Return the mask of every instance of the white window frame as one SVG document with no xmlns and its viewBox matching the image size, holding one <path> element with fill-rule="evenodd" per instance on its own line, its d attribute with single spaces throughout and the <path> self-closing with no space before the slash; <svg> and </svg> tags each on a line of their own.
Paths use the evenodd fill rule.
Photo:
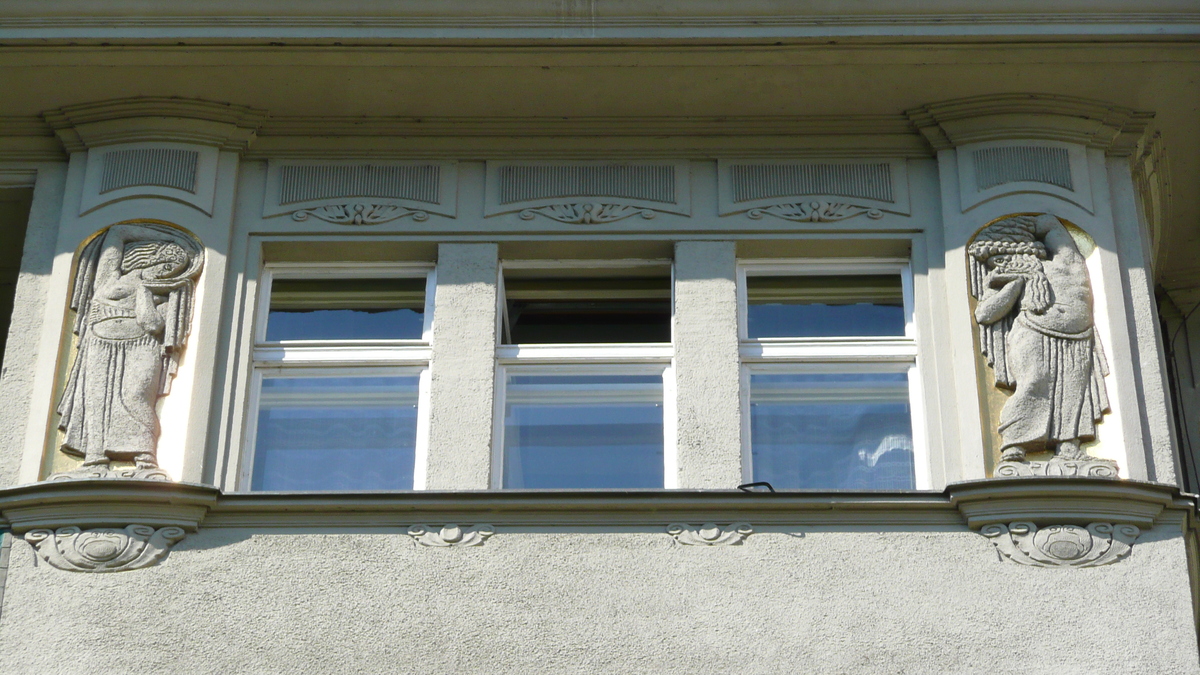
<svg viewBox="0 0 1200 675">
<path fill-rule="evenodd" d="M 251 491 L 262 381 L 264 374 L 276 377 L 367 376 L 385 374 L 419 374 L 418 407 L 412 490 L 425 490 L 427 481 L 428 461 L 431 338 L 432 334 L 436 268 L 433 263 L 267 263 L 263 268 L 256 301 L 251 383 L 242 454 L 237 483 L 239 491 Z M 420 339 L 370 340 L 289 340 L 269 342 L 265 340 L 272 284 L 275 279 L 351 279 L 418 278 L 426 278 L 422 335 Z"/>
<path fill-rule="evenodd" d="M 754 480 L 750 426 L 750 375 L 763 373 L 831 372 L 830 368 L 848 373 L 867 365 L 907 371 L 914 460 L 914 490 L 932 489 L 932 467 L 927 440 L 917 344 L 917 330 L 913 313 L 914 294 L 910 260 L 900 258 L 818 258 L 814 259 L 739 259 L 737 274 L 739 336 L 741 368 L 741 405 L 743 412 L 741 422 L 743 479 L 748 482 Z M 748 338 L 747 322 L 748 310 L 747 276 L 845 276 L 897 274 L 901 277 L 905 323 L 904 336 L 791 338 Z"/>
<path fill-rule="evenodd" d="M 504 490 L 504 439 L 507 377 L 509 373 L 569 375 L 626 375 L 661 374 L 663 382 L 663 433 L 664 489 L 678 488 L 677 409 L 673 361 L 674 343 L 626 343 L 504 344 L 507 309 L 507 300 L 504 290 L 504 270 L 607 269 L 625 269 L 641 267 L 670 270 L 671 306 L 674 307 L 674 265 L 671 259 L 572 259 L 568 260 L 503 260 L 499 266 L 497 301 L 497 339 L 493 427 L 493 445 L 490 489 Z"/>
</svg>

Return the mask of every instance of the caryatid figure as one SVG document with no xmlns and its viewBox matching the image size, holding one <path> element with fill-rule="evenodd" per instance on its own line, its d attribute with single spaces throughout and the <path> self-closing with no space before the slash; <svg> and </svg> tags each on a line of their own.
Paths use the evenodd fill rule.
<svg viewBox="0 0 1200 675">
<path fill-rule="evenodd" d="M 157 468 L 157 444 L 160 430 L 156 407 L 159 397 L 168 393 L 189 333 L 195 283 L 204 262 L 203 246 L 194 236 L 174 227 L 152 223 L 116 224 L 87 244 L 79 256 L 70 307 L 77 312 L 73 329 L 78 338 L 78 349 L 59 408 L 64 453 L 84 458 L 83 467 L 106 469 L 111 461 L 133 461 L 139 471 Z"/>
<path fill-rule="evenodd" d="M 1109 410 L 1104 380 L 1108 367 L 1094 327 L 1092 294 L 1085 260 L 1064 224 L 1055 215 L 1016 215 L 992 223 L 979 232 L 968 248 L 972 294 L 978 301 L 974 316 L 980 327 L 980 347 L 993 371 L 996 386 L 1012 392 L 1003 408 L 998 429 L 1002 442 L 1001 461 L 1025 461 L 1027 451 L 1051 450 L 1064 459 L 1088 459 L 1080 444 L 1095 439 L 1096 425 Z"/>
</svg>

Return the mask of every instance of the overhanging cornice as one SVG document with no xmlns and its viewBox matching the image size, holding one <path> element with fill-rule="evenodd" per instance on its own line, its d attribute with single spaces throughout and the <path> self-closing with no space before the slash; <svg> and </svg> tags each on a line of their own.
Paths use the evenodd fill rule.
<svg viewBox="0 0 1200 675">
<path fill-rule="evenodd" d="M 1009 140 L 1050 140 L 1077 144 L 1104 150 L 1113 155 L 1128 155 L 1137 147 L 1154 114 L 1093 100 L 1048 94 L 1018 93 L 978 96 L 929 104 L 907 111 L 907 115 L 935 150 L 943 150 L 970 143 Z"/>
<path fill-rule="evenodd" d="M 940 492 L 869 493 L 863 492 L 803 492 L 747 493 L 731 490 L 609 491 L 486 491 L 357 493 L 225 493 L 205 485 L 125 480 L 101 480 L 40 483 L 0 490 L 0 525 L 21 534 L 33 529 L 116 527 L 137 523 L 157 527 L 176 526 L 192 532 L 202 523 L 206 527 L 351 529 L 406 526 L 423 522 L 486 522 L 499 527 L 571 527 L 658 526 L 673 522 L 748 522 L 763 526 L 970 527 L 976 530 L 990 524 L 1017 521 L 1064 524 L 1101 521 L 1150 528 L 1157 522 L 1188 520 L 1195 511 L 1195 501 L 1168 485 L 1108 479 L 997 479 L 955 484 Z"/>
<path fill-rule="evenodd" d="M 192 99 L 160 97 L 137 97 L 68 106 L 43 113 L 42 117 L 58 136 L 69 153 L 93 147 L 122 143 L 156 141 L 182 142 L 216 146 L 224 150 L 243 151 L 253 140 L 262 121 L 266 116 L 266 111 L 245 106 Z"/>
</svg>

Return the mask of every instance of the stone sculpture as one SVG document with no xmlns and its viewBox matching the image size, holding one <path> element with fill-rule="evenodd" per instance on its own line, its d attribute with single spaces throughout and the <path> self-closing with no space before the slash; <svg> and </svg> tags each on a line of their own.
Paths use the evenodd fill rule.
<svg viewBox="0 0 1200 675">
<path fill-rule="evenodd" d="M 60 429 L 64 432 L 63 453 L 84 458 L 77 477 L 110 477 L 108 468 L 111 461 L 133 461 L 135 470 L 120 472 L 127 477 L 166 479 L 166 474 L 157 468 L 158 419 L 156 409 L 157 400 L 168 393 L 189 333 L 195 284 L 204 262 L 203 246 L 193 235 L 164 224 L 140 222 L 114 225 L 91 240 L 79 255 L 70 307 L 77 313 L 72 331 L 78 336 L 78 350 L 58 409 Z M 72 477 L 69 473 L 51 478 Z"/>
<path fill-rule="evenodd" d="M 995 386 L 1012 392 L 1002 410 L 998 430 L 1002 441 L 1001 462 L 1026 463 L 1026 451 L 1055 451 L 1054 463 L 1113 464 L 1090 457 L 1080 444 L 1095 439 L 1096 425 L 1110 409 L 1103 378 L 1107 373 L 1106 359 L 1094 330 L 1092 293 L 1085 261 L 1066 226 L 1052 214 L 1010 216 L 992 223 L 979 232 L 968 247 L 972 294 L 978 301 L 974 316 L 980 327 L 980 347 L 994 373 Z"/>
</svg>

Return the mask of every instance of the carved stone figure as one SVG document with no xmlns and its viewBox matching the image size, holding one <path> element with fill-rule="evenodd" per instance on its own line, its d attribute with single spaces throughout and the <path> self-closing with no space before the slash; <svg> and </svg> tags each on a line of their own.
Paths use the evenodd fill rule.
<svg viewBox="0 0 1200 675">
<path fill-rule="evenodd" d="M 195 237 L 174 227 L 150 223 L 116 224 L 88 243 L 79 256 L 70 306 L 76 313 L 73 329 L 78 338 L 78 349 L 59 408 L 59 427 L 65 434 L 62 451 L 84 459 L 79 473 L 102 478 L 111 461 L 134 461 L 137 477 L 158 477 L 156 452 L 160 428 L 156 408 L 159 397 L 167 394 L 190 330 L 195 281 L 203 266 L 203 247 Z"/>
<path fill-rule="evenodd" d="M 1002 440 L 1001 462 L 1026 462 L 1026 451 L 1052 450 L 1058 460 L 1094 460 L 1080 445 L 1096 437 L 1096 425 L 1109 410 L 1104 380 L 1108 368 L 1093 324 L 1093 300 L 1085 260 L 1063 223 L 1053 215 L 1014 215 L 991 224 L 979 232 L 968 248 L 971 273 L 971 294 L 979 301 L 974 314 L 980 328 L 980 347 L 994 373 L 995 386 L 1012 392 L 1002 411 L 998 431 Z"/>
</svg>

